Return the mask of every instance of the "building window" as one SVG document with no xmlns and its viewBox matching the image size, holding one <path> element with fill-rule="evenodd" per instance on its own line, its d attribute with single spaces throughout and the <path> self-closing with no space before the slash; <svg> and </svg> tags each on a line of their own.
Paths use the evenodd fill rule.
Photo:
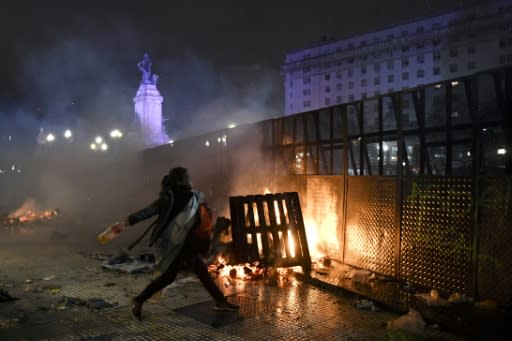
<svg viewBox="0 0 512 341">
<path fill-rule="evenodd" d="M 434 67 L 433 70 L 433 75 L 439 75 L 440 73 L 440 68 L 438 67 Z"/>
<path fill-rule="evenodd" d="M 469 55 L 474 54 L 476 50 L 475 47 L 471 46 L 469 46 L 468 49 L 468 53 Z"/>
<path fill-rule="evenodd" d="M 424 63 L 424 55 L 422 54 L 420 55 L 418 55 L 417 58 L 417 63 L 422 64 Z"/>
<path fill-rule="evenodd" d="M 433 39 L 432 42 L 433 46 L 438 47 L 436 46 L 440 45 L 440 38 L 437 37 Z"/>
<path fill-rule="evenodd" d="M 367 83 L 366 79 L 362 79 L 361 82 L 361 87 L 365 87 Z"/>
<path fill-rule="evenodd" d="M 303 68 L 303 72 L 306 73 L 310 72 L 311 70 L 310 66 L 306 66 Z"/>
<path fill-rule="evenodd" d="M 308 77 L 304 77 L 303 80 L 303 84 L 309 84 L 311 83 L 311 79 L 308 75 Z"/>
<path fill-rule="evenodd" d="M 353 89 L 354 87 L 354 82 L 349 82 L 348 85 L 349 89 Z"/>
<path fill-rule="evenodd" d="M 348 97 L 349 102 L 355 101 L 354 100 L 354 95 L 352 94 L 351 93 Z"/>
<path fill-rule="evenodd" d="M 424 76 L 424 70 L 420 69 L 421 70 L 417 70 L 417 78 L 423 78 Z"/>
<path fill-rule="evenodd" d="M 388 83 L 390 83 L 394 82 L 394 75 L 388 75 Z"/>
<path fill-rule="evenodd" d="M 363 98 L 364 100 L 367 96 L 366 92 L 365 92 L 361 93 L 362 100 Z"/>
<path fill-rule="evenodd" d="M 352 77 L 353 75 L 353 69 L 349 69 L 348 72 L 348 77 Z"/>
<path fill-rule="evenodd" d="M 312 106 L 311 105 L 311 101 L 309 100 L 306 101 L 305 100 L 303 104 L 305 108 L 308 107 Z"/>
<path fill-rule="evenodd" d="M 375 63 L 374 66 L 374 72 L 380 72 L 380 65 L 379 63 Z"/>
<path fill-rule="evenodd" d="M 403 52 L 407 52 L 409 50 L 409 46 L 405 44 L 401 46 L 401 51 Z"/>
<path fill-rule="evenodd" d="M 293 87 L 293 81 L 290 81 L 289 83 L 289 87 Z"/>
<path fill-rule="evenodd" d="M 338 91 L 342 90 L 342 84 L 341 83 L 337 83 L 336 86 L 336 90 Z"/>
<path fill-rule="evenodd" d="M 330 80 L 330 74 L 328 73 L 324 75 L 324 79 L 326 80 Z"/>
<path fill-rule="evenodd" d="M 408 35 L 408 31 L 407 30 L 403 30 L 401 33 L 401 36 L 404 37 Z"/>
<path fill-rule="evenodd" d="M 441 52 L 437 51 L 433 53 L 433 61 L 435 62 L 439 62 L 440 60 L 440 53 Z"/>
<path fill-rule="evenodd" d="M 386 49 L 386 53 L 388 56 L 392 56 L 393 52 L 393 48 L 390 47 Z"/>
<path fill-rule="evenodd" d="M 340 96 L 336 96 L 336 103 L 341 103 L 342 101 L 342 97 Z"/>
<path fill-rule="evenodd" d="M 328 93 L 330 92 L 330 87 L 328 86 L 325 87 L 325 92 Z"/>
<path fill-rule="evenodd" d="M 389 34 L 388 36 L 387 34 L 387 40 L 390 41 L 394 39 L 394 35 L 393 34 Z"/>
<path fill-rule="evenodd" d="M 342 77 L 342 70 L 341 72 L 340 70 L 336 72 L 336 77 L 337 79 L 341 79 Z"/>
<path fill-rule="evenodd" d="M 468 64 L 468 69 L 471 70 L 472 70 L 476 68 L 476 65 L 474 61 L 469 61 Z"/>
<path fill-rule="evenodd" d="M 420 33 L 424 32 L 424 27 L 422 26 L 418 26 L 416 30 L 416 33 Z"/>
<path fill-rule="evenodd" d="M 506 46 L 506 40 L 504 39 L 500 39 L 499 42 L 499 48 L 505 48 Z"/>
<path fill-rule="evenodd" d="M 405 55 L 402 59 L 402 67 L 405 68 L 409 65 L 409 58 L 406 56 Z"/>
<path fill-rule="evenodd" d="M 330 105 L 331 103 L 331 99 L 329 98 L 325 98 L 325 105 Z"/>
<path fill-rule="evenodd" d="M 374 96 L 380 96 L 380 91 L 375 91 L 374 94 Z"/>
<path fill-rule="evenodd" d="M 402 80 L 408 80 L 409 78 L 409 73 L 407 72 L 403 72 L 402 75 Z"/>
<path fill-rule="evenodd" d="M 457 48 L 452 48 L 449 53 L 450 57 L 457 57 L 458 53 L 458 52 Z"/>
<path fill-rule="evenodd" d="M 387 69 L 389 70 L 393 70 L 394 68 L 394 62 L 395 61 L 391 60 L 387 62 Z"/>
<path fill-rule="evenodd" d="M 330 68 L 330 64 L 331 63 L 327 62 L 325 63 L 324 64 L 324 68 L 329 69 Z"/>
<path fill-rule="evenodd" d="M 418 41 L 416 44 L 416 48 L 421 49 L 425 47 L 425 43 L 424 40 L 420 40 L 422 41 Z"/>
<path fill-rule="evenodd" d="M 360 43 L 360 47 L 362 47 L 366 46 L 366 41 L 364 40 L 363 39 Z"/>
<path fill-rule="evenodd" d="M 450 64 L 449 68 L 450 72 L 457 72 L 458 68 L 458 65 L 456 64 Z"/>
<path fill-rule="evenodd" d="M 361 74 L 366 74 L 366 66 L 363 65 L 361 68 Z"/>
<path fill-rule="evenodd" d="M 504 55 L 500 56 L 500 64 L 506 64 L 506 57 L 507 56 Z"/>
<path fill-rule="evenodd" d="M 304 89 L 303 92 L 304 95 L 307 96 L 311 94 L 311 89 Z"/>
<path fill-rule="evenodd" d="M 380 83 L 380 78 L 379 77 L 375 77 L 374 80 L 374 85 L 379 85 Z"/>
</svg>

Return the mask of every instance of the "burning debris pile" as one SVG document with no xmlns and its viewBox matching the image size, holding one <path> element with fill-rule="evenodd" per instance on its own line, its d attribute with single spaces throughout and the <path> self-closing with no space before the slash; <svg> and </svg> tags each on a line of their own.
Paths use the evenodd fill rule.
<svg viewBox="0 0 512 341">
<path fill-rule="evenodd" d="M 18 209 L 13 212 L 5 214 L 0 214 L 0 225 L 4 227 L 10 227 L 29 224 L 32 223 L 39 223 L 54 219 L 56 217 L 61 215 L 61 210 L 57 208 L 52 210 L 41 210 L 37 208 L 37 206 L 33 200 L 29 199 Z"/>
</svg>

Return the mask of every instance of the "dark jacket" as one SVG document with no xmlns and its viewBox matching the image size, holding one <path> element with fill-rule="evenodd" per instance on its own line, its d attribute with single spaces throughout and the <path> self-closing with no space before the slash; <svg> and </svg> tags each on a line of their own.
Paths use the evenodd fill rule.
<svg viewBox="0 0 512 341">
<path fill-rule="evenodd" d="M 165 186 L 161 191 L 158 199 L 148 206 L 129 215 L 127 218 L 129 225 L 134 225 L 141 221 L 152 217 L 158 215 L 151 229 L 150 246 L 152 246 L 169 223 L 179 212 L 183 210 L 185 206 L 192 197 L 192 193 L 190 187 L 180 186 L 174 189 L 169 186 Z"/>
</svg>

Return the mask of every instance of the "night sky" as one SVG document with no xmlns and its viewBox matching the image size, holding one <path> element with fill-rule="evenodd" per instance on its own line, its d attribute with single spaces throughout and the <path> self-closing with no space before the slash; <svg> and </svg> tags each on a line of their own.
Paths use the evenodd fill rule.
<svg viewBox="0 0 512 341">
<path fill-rule="evenodd" d="M 153 60 L 153 72 L 160 76 L 158 87 L 164 98 L 163 110 L 169 132 L 176 137 L 192 133 L 197 126 L 208 124 L 210 128 L 224 127 L 230 122 L 253 122 L 281 115 L 283 103 L 282 78 L 280 68 L 287 52 L 309 46 L 325 36 L 337 39 L 386 27 L 464 6 L 480 3 L 486 0 L 425 0 L 293 1 L 221 1 L 154 2 L 150 1 L 16 1 L 9 5 L 3 4 L 0 13 L 0 26 L 2 78 L 0 85 L 0 108 L 3 119 L 36 114 L 37 124 L 53 124 L 61 120 L 78 119 L 91 122 L 116 121 L 129 122 L 133 117 L 133 99 L 140 79 L 136 64 L 147 51 Z"/>
</svg>

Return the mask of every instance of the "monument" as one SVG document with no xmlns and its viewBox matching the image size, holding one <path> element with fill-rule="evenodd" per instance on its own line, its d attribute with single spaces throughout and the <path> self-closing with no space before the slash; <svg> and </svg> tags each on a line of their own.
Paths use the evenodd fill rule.
<svg viewBox="0 0 512 341">
<path fill-rule="evenodd" d="M 164 130 L 162 116 L 162 106 L 163 98 L 157 88 L 158 75 L 152 73 L 152 62 L 148 54 L 149 53 L 145 53 L 142 60 L 136 65 L 143 75 L 137 93 L 133 99 L 135 108 L 135 114 L 140 136 L 145 148 L 151 148 L 168 143 L 169 139 Z"/>
</svg>

